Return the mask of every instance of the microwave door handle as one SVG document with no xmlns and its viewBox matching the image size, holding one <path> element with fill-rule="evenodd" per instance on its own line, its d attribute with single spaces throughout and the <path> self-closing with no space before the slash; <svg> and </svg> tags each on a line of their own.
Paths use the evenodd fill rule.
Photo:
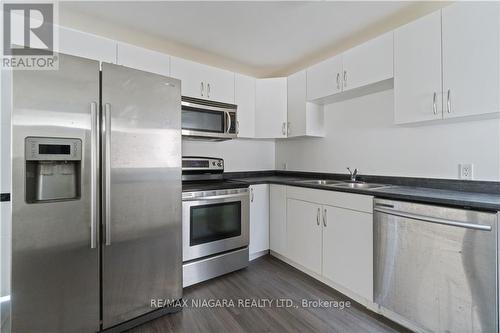
<svg viewBox="0 0 500 333">
<path fill-rule="evenodd" d="M 226 111 L 225 114 L 226 112 L 227 122 L 227 126 L 226 133 L 230 133 L 229 132 L 231 128 L 231 124 L 232 125 L 230 113 Z"/>
</svg>

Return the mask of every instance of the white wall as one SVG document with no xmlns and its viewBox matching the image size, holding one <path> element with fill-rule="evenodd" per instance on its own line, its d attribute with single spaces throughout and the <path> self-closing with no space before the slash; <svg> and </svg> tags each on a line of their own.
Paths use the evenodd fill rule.
<svg viewBox="0 0 500 333">
<path fill-rule="evenodd" d="M 260 140 L 240 139 L 218 142 L 196 141 L 187 140 L 183 139 L 182 148 L 182 152 L 183 156 L 201 156 L 220 157 L 224 159 L 225 163 L 225 171 L 229 172 L 242 171 L 271 170 L 275 170 L 275 145 L 274 140 Z"/>
<path fill-rule="evenodd" d="M 393 125 L 393 89 L 383 92 L 325 106 L 325 118 L 326 138 L 303 138 L 278 140 L 276 146 L 276 167 L 281 170 L 286 162 L 289 170 L 341 173 L 347 173 L 346 166 L 359 168 L 362 174 L 458 179 L 458 163 L 474 163 L 474 179 L 500 181 L 500 119 L 491 120 L 462 121 L 453 123 L 444 122 L 407 127 Z"/>
</svg>

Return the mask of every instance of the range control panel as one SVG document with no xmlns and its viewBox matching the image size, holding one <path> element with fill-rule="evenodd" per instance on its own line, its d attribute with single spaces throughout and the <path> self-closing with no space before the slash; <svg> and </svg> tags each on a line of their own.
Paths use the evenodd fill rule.
<svg viewBox="0 0 500 333">
<path fill-rule="evenodd" d="M 182 158 L 182 171 L 224 171 L 224 160 L 220 158 L 202 157 L 198 157 L 186 156 Z"/>
</svg>

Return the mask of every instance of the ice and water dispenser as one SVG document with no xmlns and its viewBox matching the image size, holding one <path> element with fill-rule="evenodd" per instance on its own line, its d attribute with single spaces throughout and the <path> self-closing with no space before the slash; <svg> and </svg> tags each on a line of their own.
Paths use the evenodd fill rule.
<svg viewBox="0 0 500 333">
<path fill-rule="evenodd" d="M 25 170 L 26 202 L 33 203 L 48 201 L 72 200 L 80 197 L 82 153 L 82 142 L 80 139 L 66 138 L 55 138 L 27 137 L 25 140 L 25 160 L 26 166 Z"/>
</svg>

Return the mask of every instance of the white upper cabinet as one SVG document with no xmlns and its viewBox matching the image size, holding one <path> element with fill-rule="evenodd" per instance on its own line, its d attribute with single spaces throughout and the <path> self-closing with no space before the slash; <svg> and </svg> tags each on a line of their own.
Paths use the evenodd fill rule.
<svg viewBox="0 0 500 333">
<path fill-rule="evenodd" d="M 442 9 L 443 85 L 443 116 L 447 118 L 500 112 L 500 4 L 496 2 L 459 2 Z"/>
<path fill-rule="evenodd" d="M 441 15 L 438 11 L 417 20 L 397 29 L 394 33 L 394 94 L 395 122 L 399 124 L 438 119 L 442 118 L 441 58 Z"/>
<path fill-rule="evenodd" d="M 255 136 L 258 138 L 286 138 L 287 106 L 287 78 L 270 78 L 268 79 L 256 79 L 256 107 L 255 130 Z"/>
<path fill-rule="evenodd" d="M 291 75 L 287 79 L 287 137 L 308 136 L 324 136 L 323 107 L 319 105 L 308 102 L 306 94 L 307 88 L 307 75 L 306 70 L 303 70 Z"/>
<path fill-rule="evenodd" d="M 59 27 L 59 46 L 58 51 L 62 53 L 81 57 L 110 63 L 116 63 L 116 53 L 117 43 L 113 40 L 75 30 L 63 27 Z"/>
<path fill-rule="evenodd" d="M 118 43 L 117 48 L 117 64 L 141 70 L 166 76 L 170 76 L 170 56 L 166 54 L 123 43 Z"/>
<path fill-rule="evenodd" d="M 393 31 L 387 33 L 346 51 L 342 56 L 343 70 L 342 76 L 343 86 L 343 91 L 345 91 L 392 78 L 393 74 Z"/>
<path fill-rule="evenodd" d="M 342 56 L 340 55 L 314 65 L 307 69 L 307 100 L 311 101 L 325 97 L 342 91 Z"/>
<path fill-rule="evenodd" d="M 182 80 L 182 95 L 228 103 L 233 104 L 235 95 L 234 84 L 235 77 L 233 72 L 228 71 L 187 60 L 175 57 L 171 57 L 171 76 Z"/>
<path fill-rule="evenodd" d="M 256 98 L 255 94 L 256 86 L 256 78 L 251 77 L 240 74 L 235 74 L 235 103 L 237 106 L 237 121 L 238 137 L 249 138 L 255 137 L 255 106 Z"/>
</svg>

